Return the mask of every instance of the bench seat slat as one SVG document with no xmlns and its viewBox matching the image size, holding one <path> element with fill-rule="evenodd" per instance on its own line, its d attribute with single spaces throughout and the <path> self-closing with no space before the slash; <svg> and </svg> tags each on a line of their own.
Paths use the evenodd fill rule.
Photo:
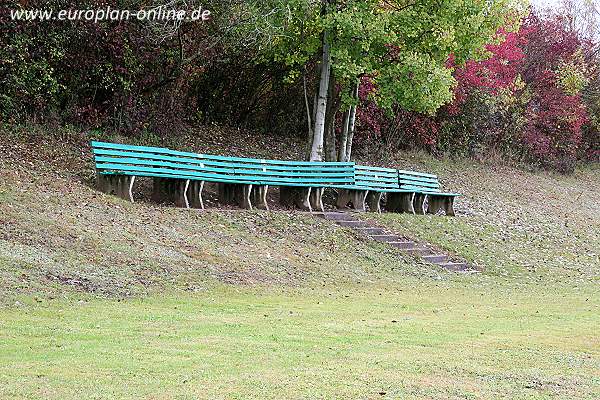
<svg viewBox="0 0 600 400">
<path fill-rule="evenodd" d="M 105 175 L 123 175 L 143 177 L 159 177 L 164 178 L 185 179 L 219 183 L 251 184 L 256 185 L 282 186 L 285 187 L 310 187 L 315 188 L 328 187 L 332 187 L 333 184 L 314 182 L 316 183 L 282 182 L 276 182 L 266 183 L 262 181 L 255 181 L 243 179 L 239 179 L 234 176 L 229 177 L 232 179 L 224 179 L 227 177 L 220 177 L 216 178 L 212 177 L 201 177 L 178 174 L 173 174 L 153 172 L 123 171 L 100 171 L 100 174 Z"/>
<path fill-rule="evenodd" d="M 241 181 L 261 181 L 261 177 L 253 176 L 227 175 L 223 174 L 205 173 L 165 168 L 142 167 L 129 165 L 101 163 L 97 164 L 97 168 L 104 170 L 115 171 L 142 172 L 153 172 L 177 175 L 193 176 L 199 178 L 212 178 L 217 179 L 221 177 L 225 179 L 232 177 L 240 180 Z M 303 178 L 269 177 L 264 179 L 265 185 L 269 182 L 287 182 L 310 183 L 326 183 L 330 182 L 334 183 L 339 182 L 352 182 L 352 178 Z"/>
</svg>

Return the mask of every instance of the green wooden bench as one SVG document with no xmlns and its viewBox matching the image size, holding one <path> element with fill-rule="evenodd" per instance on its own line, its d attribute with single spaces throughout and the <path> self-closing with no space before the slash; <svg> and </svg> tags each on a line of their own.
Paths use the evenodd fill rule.
<svg viewBox="0 0 600 400">
<path fill-rule="evenodd" d="M 105 192 L 112 193 L 133 202 L 133 187 L 136 177 L 154 177 L 153 197 L 156 201 L 171 197 L 178 206 L 204 208 L 202 193 L 205 182 L 219 183 L 219 196 L 224 203 L 236 203 L 242 207 L 250 209 L 255 205 L 260 208 L 268 209 L 266 198 L 269 186 L 279 186 L 281 190 L 281 201 L 285 204 L 295 204 L 303 206 L 312 211 L 313 207 L 323 211 L 322 198 L 323 188 L 333 185 L 351 184 L 354 180 L 354 163 L 335 163 L 268 160 L 200 154 L 177 151 L 165 148 L 127 145 L 93 141 L 92 147 L 95 158 L 99 188 Z"/>
<path fill-rule="evenodd" d="M 171 198 L 178 206 L 204 208 L 202 194 L 205 182 L 219 183 L 219 198 L 224 203 L 232 203 L 251 210 L 254 206 L 268 210 L 267 195 L 270 186 L 278 186 L 280 190 L 280 202 L 286 205 L 296 205 L 311 211 L 315 209 L 324 211 L 322 196 L 324 188 L 334 188 L 338 190 L 337 207 L 346 207 L 350 202 L 356 211 L 365 211 L 367 203 L 371 211 L 381 212 L 381 201 L 383 194 L 387 194 L 386 210 L 422 214 L 426 212 L 434 214 L 443 209 L 447 215 L 454 215 L 453 201 L 458 194 L 441 192 L 439 181 L 435 175 L 410 171 L 356 165 L 352 163 L 289 161 L 219 156 L 178 151 L 165 148 L 127 145 L 94 141 L 92 145 L 98 176 L 98 185 L 102 191 L 133 201 L 133 188 L 136 177 L 153 177 L 153 198 L 158 201 Z"/>
<path fill-rule="evenodd" d="M 337 205 L 338 208 L 344 208 L 351 204 L 356 211 L 366 211 L 366 204 L 372 212 L 381 212 L 381 200 L 384 193 L 391 193 L 400 190 L 398 179 L 398 174 L 397 169 L 355 165 L 354 170 L 354 184 L 334 187 L 338 190 Z"/>
<path fill-rule="evenodd" d="M 400 190 L 388 197 L 387 209 L 391 211 L 400 212 L 406 212 L 416 214 L 437 214 L 440 210 L 444 210 L 447 216 L 455 216 L 454 204 L 455 198 L 461 195 L 456 193 L 445 193 L 441 191 L 441 186 L 436 175 L 412 171 L 398 170 L 398 181 Z"/>
</svg>

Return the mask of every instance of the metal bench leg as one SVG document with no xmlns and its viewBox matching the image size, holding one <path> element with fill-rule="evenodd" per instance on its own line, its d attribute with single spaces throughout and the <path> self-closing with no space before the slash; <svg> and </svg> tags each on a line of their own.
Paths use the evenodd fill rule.
<svg viewBox="0 0 600 400">
<path fill-rule="evenodd" d="M 311 214 L 313 211 L 310 200 L 312 191 L 312 187 L 309 187 L 305 192 L 301 192 L 302 194 L 300 208 L 303 209 L 308 210 Z"/>
<path fill-rule="evenodd" d="M 132 203 L 134 202 L 133 193 L 133 187 L 135 180 L 136 176 L 132 176 L 128 178 L 129 180 L 128 195 L 129 199 Z"/>
<path fill-rule="evenodd" d="M 133 202 L 133 197 L 132 193 L 133 185 L 136 178 L 132 176 L 118 175 L 113 177 L 112 178 L 112 182 L 109 186 L 111 185 L 110 192 L 114 191 L 116 196 L 125 200 Z"/>
<path fill-rule="evenodd" d="M 379 192 L 369 192 L 366 198 L 367 203 L 371 212 L 381 213 L 381 201 L 383 193 Z"/>
<path fill-rule="evenodd" d="M 322 200 L 322 196 L 324 191 L 324 188 L 311 188 L 311 192 L 309 198 L 309 202 L 312 210 L 316 210 L 320 212 L 324 212 L 324 208 Z"/>
<path fill-rule="evenodd" d="M 417 193 L 414 195 L 413 204 L 414 212 L 415 214 L 424 215 L 425 213 L 425 202 L 427 198 L 427 195 Z"/>
<path fill-rule="evenodd" d="M 251 200 L 251 196 L 253 185 L 247 185 L 243 184 L 238 186 L 237 191 L 238 203 L 241 208 L 251 210 L 253 209 Z"/>
<path fill-rule="evenodd" d="M 252 210 L 252 204 L 251 197 L 252 193 L 253 185 L 249 184 L 232 184 L 220 183 L 219 186 L 219 198 L 221 203 L 226 204 L 234 204 L 244 209 Z"/>
</svg>

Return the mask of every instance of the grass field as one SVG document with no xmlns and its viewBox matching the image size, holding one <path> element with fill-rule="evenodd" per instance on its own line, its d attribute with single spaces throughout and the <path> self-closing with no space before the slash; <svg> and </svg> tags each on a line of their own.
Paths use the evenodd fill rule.
<svg viewBox="0 0 600 400">
<path fill-rule="evenodd" d="M 371 286 L 284 290 L 257 288 L 215 288 L 205 293 L 190 295 L 168 295 L 140 300 L 72 302 L 60 301 L 27 305 L 0 311 L 0 398 L 37 398 L 70 399 L 88 398 L 233 399 L 336 398 L 537 399 L 592 399 L 600 397 L 600 343 L 597 332 L 600 321 L 600 303 L 591 291 L 556 286 L 549 290 L 485 286 L 457 282 L 425 285 L 414 282 L 389 287 Z"/>
<path fill-rule="evenodd" d="M 82 137 L 66 134 L 56 137 L 12 136 L 2 131 L 0 146 L 0 399 L 198 399 L 595 399 L 600 397 L 600 169 L 586 168 L 569 177 L 475 164 L 467 161 L 440 161 L 412 153 L 390 163 L 439 173 L 447 188 L 466 194 L 458 201 L 458 218 L 396 215 L 364 215 L 402 234 L 432 244 L 480 267 L 483 273 L 464 275 L 446 272 L 306 214 L 291 212 L 188 211 L 144 202 L 131 204 L 97 192 L 92 184 L 93 173 Z M 37 154 L 34 159 L 18 157 L 25 152 Z"/>
</svg>

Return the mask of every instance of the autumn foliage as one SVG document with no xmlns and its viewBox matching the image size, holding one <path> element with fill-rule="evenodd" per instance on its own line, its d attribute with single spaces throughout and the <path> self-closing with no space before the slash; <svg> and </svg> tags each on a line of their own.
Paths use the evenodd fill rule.
<svg viewBox="0 0 600 400">
<path fill-rule="evenodd" d="M 523 20 L 519 30 L 515 32 L 498 31 L 497 42 L 486 46 L 490 57 L 482 61 L 468 61 L 462 66 L 455 65 L 453 57 L 448 60 L 448 66 L 455 69 L 454 76 L 457 82 L 454 92 L 454 101 L 431 116 L 398 110 L 391 117 L 382 113 L 366 95 L 361 96 L 363 108 L 359 115 L 361 121 L 359 131 L 362 138 L 379 134 L 392 147 L 421 147 L 435 153 L 461 154 L 481 158 L 490 152 L 500 152 L 505 156 L 565 172 L 572 171 L 578 159 L 596 159 L 600 153 L 598 146 L 598 130 L 590 116 L 597 99 L 584 95 L 596 78 L 594 44 L 579 37 L 577 33 L 568 29 L 565 21 L 558 17 L 544 19 L 532 14 Z M 364 81 L 361 93 L 368 92 L 370 83 Z"/>
</svg>

